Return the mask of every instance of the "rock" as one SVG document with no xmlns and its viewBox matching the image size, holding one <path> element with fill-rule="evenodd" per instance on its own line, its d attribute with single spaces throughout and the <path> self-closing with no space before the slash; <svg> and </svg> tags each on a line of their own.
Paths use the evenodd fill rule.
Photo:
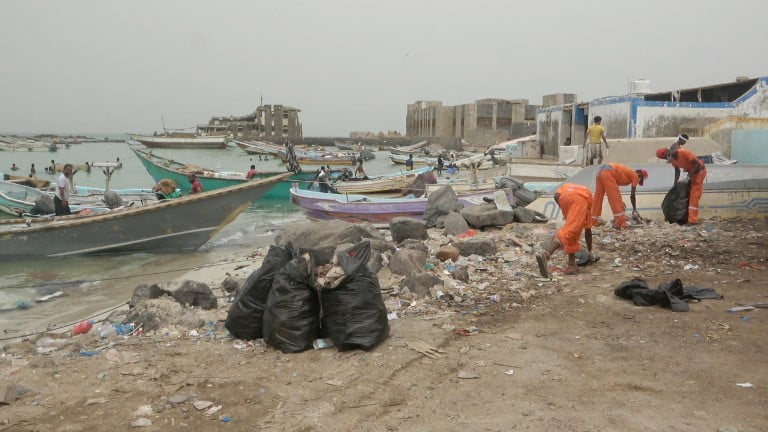
<svg viewBox="0 0 768 432">
<path fill-rule="evenodd" d="M 401 244 L 401 248 L 406 249 L 415 250 L 421 252 L 426 255 L 429 255 L 429 250 L 427 245 L 423 241 L 419 240 L 411 239 L 407 239 Z"/>
<path fill-rule="evenodd" d="M 436 226 L 438 218 L 463 209 L 463 205 L 458 199 L 452 188 L 448 184 L 431 193 L 428 198 L 426 209 L 424 213 L 427 228 L 430 227 Z"/>
<path fill-rule="evenodd" d="M 196 409 L 201 410 L 208 408 L 213 405 L 213 402 L 207 401 L 202 401 L 198 400 L 198 401 L 193 402 L 193 405 Z"/>
<path fill-rule="evenodd" d="M 392 243 L 385 240 L 377 239 L 370 239 L 369 241 L 371 244 L 371 251 L 377 251 L 381 253 L 393 253 L 396 251 L 396 247 Z"/>
<path fill-rule="evenodd" d="M 240 285 L 235 279 L 231 277 L 227 277 L 222 281 L 221 286 L 225 293 L 233 293 L 237 291 Z"/>
<path fill-rule="evenodd" d="M 451 235 L 455 236 L 464 233 L 470 228 L 465 219 L 460 213 L 456 212 L 452 212 L 447 215 L 443 217 L 443 223 L 445 230 L 445 235 Z"/>
<path fill-rule="evenodd" d="M 505 191 L 501 190 L 496 190 L 494 193 L 494 204 L 498 210 L 507 211 L 514 211 Z M 514 196 L 513 201 L 514 203 Z"/>
<path fill-rule="evenodd" d="M 160 297 L 164 295 L 171 295 L 171 292 L 161 288 L 156 284 L 149 285 L 145 284 L 140 284 L 135 288 L 130 301 L 128 305 L 132 308 L 139 304 L 142 301 L 149 299 L 155 299 Z"/>
<path fill-rule="evenodd" d="M 182 283 L 181 287 L 172 293 L 172 297 L 180 303 L 184 305 L 203 308 L 207 310 L 216 308 L 217 304 L 217 300 L 210 289 L 206 284 L 199 282 L 186 280 Z"/>
<path fill-rule="evenodd" d="M 144 417 L 140 417 L 132 421 L 130 425 L 133 427 L 147 427 L 152 425 L 152 423 L 150 419 Z"/>
<path fill-rule="evenodd" d="M 459 250 L 462 256 L 478 255 L 481 256 L 490 256 L 496 254 L 497 250 L 497 245 L 492 239 L 482 238 L 471 238 L 471 239 L 454 242 L 454 244 Z"/>
<path fill-rule="evenodd" d="M 515 222 L 526 223 L 540 222 L 543 223 L 547 221 L 546 217 L 542 214 L 533 210 L 526 208 L 521 207 L 517 207 L 514 211 L 514 217 Z"/>
<path fill-rule="evenodd" d="M 467 283 L 469 282 L 469 275 L 468 271 L 466 267 L 461 267 L 457 269 L 450 272 L 451 275 L 453 279 L 461 281 Z"/>
<path fill-rule="evenodd" d="M 281 247 L 289 246 L 294 249 L 308 249 L 312 250 L 315 265 L 323 265 L 328 263 L 332 258 L 337 245 L 345 243 L 356 244 L 365 239 L 385 240 L 384 236 L 370 224 L 356 224 L 340 221 L 310 221 L 291 225 L 282 230 L 275 235 L 275 244 Z"/>
<path fill-rule="evenodd" d="M 99 404 L 104 404 L 108 402 L 108 399 L 106 398 L 97 398 L 93 399 L 88 399 L 85 403 L 86 406 L 90 405 Z"/>
<path fill-rule="evenodd" d="M 418 219 L 403 217 L 396 217 L 389 224 L 391 234 L 393 239 L 396 243 L 400 243 L 407 239 L 415 239 L 424 240 L 428 238 L 426 226 L 426 222 Z"/>
<path fill-rule="evenodd" d="M 467 207 L 461 210 L 461 215 L 471 227 L 478 229 L 489 226 L 502 226 L 514 222 L 514 212 L 506 211 L 497 209 L 495 204 L 480 204 Z"/>
<path fill-rule="evenodd" d="M 173 395 L 175 396 L 171 396 L 167 399 L 169 403 L 174 404 L 180 404 L 185 402 L 188 400 L 188 396 L 184 395 Z"/>
<path fill-rule="evenodd" d="M 426 265 L 426 261 L 427 255 L 422 252 L 410 249 L 402 249 L 395 252 L 390 260 L 389 267 L 392 273 L 407 276 L 417 272 L 423 271 Z"/>
<path fill-rule="evenodd" d="M 384 266 L 384 259 L 382 253 L 376 250 L 371 250 L 371 256 L 367 264 L 367 268 L 373 273 L 378 273 Z"/>
<path fill-rule="evenodd" d="M 168 297 L 143 301 L 137 306 L 131 310 L 126 318 L 128 322 L 134 322 L 138 326 L 140 323 L 145 331 L 154 331 L 169 325 L 177 325 L 186 328 L 199 328 L 203 326 L 207 320 L 216 319 L 209 316 L 213 313 L 211 312 L 205 312 L 199 309 L 186 309 L 178 303 Z"/>
<path fill-rule="evenodd" d="M 430 289 L 436 285 L 442 287 L 444 286 L 444 281 L 438 276 L 429 272 L 422 272 L 420 273 L 416 273 L 411 276 L 407 277 L 401 282 L 399 287 L 402 293 L 406 289 L 413 293 L 418 297 L 425 298 L 430 296 Z"/>
<path fill-rule="evenodd" d="M 7 405 L 13 403 L 24 395 L 32 391 L 29 387 L 19 383 L 10 384 L 4 383 L 0 385 L 0 405 Z"/>
<path fill-rule="evenodd" d="M 457 375 L 458 378 L 463 379 L 476 379 L 480 376 L 472 372 L 464 371 L 459 371 Z"/>
<path fill-rule="evenodd" d="M 457 261 L 461 254 L 459 249 L 451 244 L 440 247 L 436 255 L 440 261 L 446 261 L 448 260 Z"/>
</svg>

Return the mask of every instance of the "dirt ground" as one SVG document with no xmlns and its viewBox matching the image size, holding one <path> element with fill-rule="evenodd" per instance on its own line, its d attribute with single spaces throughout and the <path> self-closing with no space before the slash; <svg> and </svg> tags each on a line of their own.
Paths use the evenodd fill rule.
<svg viewBox="0 0 768 432">
<path fill-rule="evenodd" d="M 715 233 L 687 243 L 685 248 L 639 248 L 629 237 L 596 246 L 603 259 L 578 275 L 550 282 L 530 277 L 524 283 L 538 293 L 524 302 L 508 295 L 481 313 L 440 302 L 436 313 L 391 320 L 391 337 L 371 352 L 338 352 L 334 348 L 287 355 L 260 344 L 245 348 L 231 338 L 179 335 L 132 337 L 113 345 L 119 355 L 77 356 L 77 349 L 64 349 L 45 355 L 36 354 L 34 340 L 5 348 L 0 364 L 1 382 L 19 384 L 28 392 L 9 405 L 0 406 L 0 431 L 77 431 L 136 430 L 130 425 L 138 418 L 148 418 L 152 424 L 137 430 L 434 431 L 767 431 L 768 422 L 768 308 L 730 314 L 726 309 L 738 303 L 768 302 L 766 220 L 717 222 Z M 679 277 L 686 284 L 716 288 L 725 298 L 692 303 L 690 312 L 676 313 L 657 307 L 637 307 L 613 295 L 615 285 L 634 276 L 643 276 L 652 286 Z M 222 408 L 210 415 L 192 405 L 196 401 L 208 401 Z M 700 268 L 686 270 L 666 258 L 680 258 L 681 254 Z M 433 359 L 410 348 L 421 344 L 435 348 Z M 469 336 L 458 335 L 452 330 L 475 326 L 480 332 Z M 643 264 L 614 267 L 616 258 Z M 738 383 L 752 383 L 754 388 L 739 388 Z"/>
</svg>

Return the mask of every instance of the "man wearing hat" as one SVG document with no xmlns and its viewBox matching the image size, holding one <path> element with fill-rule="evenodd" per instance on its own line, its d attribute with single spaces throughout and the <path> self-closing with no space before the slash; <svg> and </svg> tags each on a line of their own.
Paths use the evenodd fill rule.
<svg viewBox="0 0 768 432">
<path fill-rule="evenodd" d="M 577 274 L 575 255 L 580 249 L 580 238 L 583 231 L 586 245 L 589 252 L 589 261 L 596 261 L 597 257 L 592 254 L 592 217 L 591 212 L 593 197 L 591 191 L 583 185 L 565 183 L 558 188 L 554 195 L 554 200 L 561 209 L 565 222 L 564 226 L 556 232 L 553 238 L 547 240 L 543 246 L 543 251 L 536 256 L 538 267 L 543 277 L 551 277 L 548 265 L 549 259 L 554 252 L 561 248 L 567 254 L 568 260 L 565 275 Z"/>
<path fill-rule="evenodd" d="M 685 145 L 689 139 L 689 136 L 686 134 L 680 134 L 670 148 L 670 152 L 678 149 Z"/>
<path fill-rule="evenodd" d="M 703 184 L 706 177 L 706 167 L 703 161 L 696 156 L 693 152 L 683 148 L 679 148 L 673 151 L 663 148 L 659 148 L 656 154 L 658 159 L 668 160 L 675 169 L 674 184 L 678 182 L 680 174 L 680 169 L 685 170 L 688 174 L 690 190 L 687 224 L 698 224 L 698 210 L 700 199 L 703 193 Z"/>
<path fill-rule="evenodd" d="M 626 165 L 615 163 L 609 163 L 600 166 L 597 173 L 592 212 L 593 224 L 597 226 L 602 211 L 603 197 L 607 194 L 610 207 L 613 213 L 613 219 L 612 226 L 617 229 L 624 228 L 628 226 L 627 218 L 625 212 L 625 206 L 621 196 L 619 186 L 624 186 L 631 185 L 630 201 L 632 205 L 633 211 L 632 215 L 634 220 L 640 219 L 636 207 L 636 188 L 638 184 L 642 186 L 644 181 L 648 176 L 647 170 L 633 170 Z"/>
</svg>

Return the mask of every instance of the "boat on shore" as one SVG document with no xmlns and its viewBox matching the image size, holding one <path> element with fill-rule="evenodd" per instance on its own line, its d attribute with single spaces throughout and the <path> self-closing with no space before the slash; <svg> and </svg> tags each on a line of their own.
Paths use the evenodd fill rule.
<svg viewBox="0 0 768 432">
<path fill-rule="evenodd" d="M 85 216 L 64 216 L 22 220 L 0 220 L 0 256 L 5 258 L 50 257 L 86 254 L 99 254 L 133 252 L 172 253 L 195 251 L 226 225 L 230 223 L 253 202 L 257 200 L 275 184 L 290 177 L 290 173 L 283 173 L 259 180 L 170 200 L 157 201 L 141 206 L 137 205 L 115 209 L 105 213 Z"/>
<path fill-rule="evenodd" d="M 154 181 L 158 182 L 163 179 L 172 179 L 183 192 L 189 191 L 191 185 L 188 180 L 189 173 L 195 173 L 202 186 L 204 191 L 209 191 L 240 184 L 251 180 L 246 179 L 246 173 L 236 172 L 220 172 L 193 165 L 184 164 L 171 159 L 162 157 L 136 147 L 130 147 Z M 316 173 L 312 172 L 293 173 L 287 180 L 277 182 L 267 191 L 262 195 L 261 200 L 288 200 L 292 182 L 298 182 L 306 188 L 314 180 Z M 252 180 L 258 180 L 274 176 L 283 172 L 257 172 Z"/>
<path fill-rule="evenodd" d="M 284 152 L 283 147 L 268 143 L 259 141 L 250 141 L 232 140 L 236 145 L 248 154 L 258 154 L 276 157 L 279 158 L 281 151 Z"/>
<path fill-rule="evenodd" d="M 764 166 L 736 165 L 707 165 L 707 174 L 699 207 L 700 218 L 719 217 L 765 217 L 768 213 L 768 174 Z M 660 204 L 672 186 L 674 178 L 674 170 L 670 165 L 659 163 L 652 164 L 633 164 L 632 169 L 646 169 L 650 176 L 636 190 L 636 202 L 638 211 L 642 217 L 664 220 Z M 544 213 L 551 221 L 560 218 L 561 212 L 554 200 L 555 187 L 547 187 L 548 191 L 526 207 Z M 593 165 L 583 169 L 563 182 L 581 184 L 594 191 L 596 174 L 599 166 Z M 606 200 L 603 204 L 602 218 L 607 221 L 613 220 L 612 212 Z M 622 195 L 625 199 L 629 197 L 630 187 L 626 186 L 620 188 Z M 627 211 L 632 212 L 631 205 L 626 205 Z"/>
<path fill-rule="evenodd" d="M 423 166 L 437 166 L 437 158 L 421 157 L 413 157 L 414 166 L 418 165 Z M 408 160 L 409 156 L 394 154 L 391 153 L 386 156 L 392 163 L 400 165 L 405 165 L 407 160 Z"/>
<path fill-rule="evenodd" d="M 339 220 L 356 223 L 388 224 L 394 217 L 407 217 L 419 219 L 423 219 L 427 204 L 427 198 L 378 198 L 356 194 L 335 194 L 296 189 L 291 189 L 291 202 L 300 208 L 308 218 L 316 220 Z M 495 189 L 457 194 L 458 199 L 466 206 L 484 203 L 484 197 L 493 197 Z M 514 204 L 514 195 L 510 190 L 506 190 L 507 198 Z"/>
<path fill-rule="evenodd" d="M 427 141 L 425 140 L 409 146 L 391 147 L 388 150 L 390 153 L 398 155 L 403 155 L 407 156 L 411 154 L 422 154 L 427 143 Z"/>
<path fill-rule="evenodd" d="M 216 148 L 221 149 L 226 148 L 229 137 L 225 135 L 219 136 L 203 136 L 190 133 L 169 133 L 161 135 L 151 135 L 129 134 L 130 138 L 150 148 L 195 148 L 199 149 Z"/>
<path fill-rule="evenodd" d="M 333 188 L 342 193 L 364 194 L 371 193 L 399 192 L 414 182 L 418 176 L 432 171 L 433 167 L 424 167 L 420 169 L 391 174 L 366 179 L 353 178 L 342 181 L 340 180 L 332 183 Z"/>
<path fill-rule="evenodd" d="M 50 187 L 50 181 L 45 179 L 41 179 L 36 177 L 29 177 L 6 174 L 0 173 L 0 179 L 7 182 L 39 189 L 42 189 Z"/>
<path fill-rule="evenodd" d="M 358 154 L 349 152 L 329 152 L 307 151 L 296 151 L 296 159 L 299 164 L 308 165 L 330 165 L 334 166 L 345 165 L 355 165 L 359 158 Z"/>
</svg>

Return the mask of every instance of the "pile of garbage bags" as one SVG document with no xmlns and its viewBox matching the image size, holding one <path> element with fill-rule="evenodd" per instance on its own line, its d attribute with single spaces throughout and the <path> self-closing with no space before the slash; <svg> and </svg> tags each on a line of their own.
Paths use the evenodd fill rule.
<svg viewBox="0 0 768 432">
<path fill-rule="evenodd" d="M 365 241 L 335 254 L 329 269 L 321 276 L 317 277 L 311 250 L 293 251 L 289 244 L 285 249 L 272 244 L 260 268 L 251 274 L 238 294 L 224 324 L 231 334 L 240 339 L 254 339 L 263 338 L 264 342 L 286 353 L 300 352 L 311 348 L 316 338 L 329 338 L 339 350 L 361 349 L 370 350 L 390 335 L 386 308 L 381 296 L 378 278 L 366 266 L 371 254 L 371 242 Z"/>
</svg>

